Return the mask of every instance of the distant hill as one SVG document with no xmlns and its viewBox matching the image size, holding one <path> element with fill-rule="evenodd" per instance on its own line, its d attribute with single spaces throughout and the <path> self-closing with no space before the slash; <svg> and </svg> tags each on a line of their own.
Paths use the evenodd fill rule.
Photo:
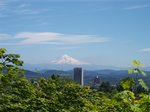
<svg viewBox="0 0 150 112">
<path fill-rule="evenodd" d="M 43 76 L 39 73 L 28 70 L 24 70 L 25 76 L 27 79 L 30 79 L 42 77 Z"/>
<path fill-rule="evenodd" d="M 102 69 L 100 70 L 106 69 L 121 70 L 126 69 L 128 68 L 123 68 L 111 66 L 98 65 L 88 64 L 80 65 L 66 64 L 68 63 L 60 64 L 50 64 L 52 63 L 46 64 L 29 64 L 25 63 L 23 67 L 25 68 L 23 69 L 32 70 L 34 71 L 36 69 L 40 70 L 47 69 L 47 70 L 51 69 L 56 70 L 64 70 L 65 71 L 73 69 L 74 67 L 83 66 L 81 67 L 85 70 L 98 70 Z"/>
<path fill-rule="evenodd" d="M 129 75 L 127 70 L 117 70 L 106 69 L 102 70 L 96 70 L 94 71 L 84 70 L 84 84 L 87 85 L 91 85 L 93 82 L 95 77 L 98 76 L 100 77 L 101 81 L 108 81 L 112 84 L 118 83 L 120 80 L 126 77 L 133 77 L 134 79 L 135 75 L 130 74 Z M 43 77 L 47 78 L 53 74 L 56 74 L 71 77 L 69 78 L 73 79 L 73 70 L 64 71 L 58 70 L 45 70 L 39 71 L 39 73 L 27 70 L 25 70 L 25 75 L 28 79 L 35 78 Z M 141 76 L 141 79 L 142 77 L 149 86 L 150 86 L 150 71 L 146 71 L 147 75 L 147 77 Z"/>
</svg>

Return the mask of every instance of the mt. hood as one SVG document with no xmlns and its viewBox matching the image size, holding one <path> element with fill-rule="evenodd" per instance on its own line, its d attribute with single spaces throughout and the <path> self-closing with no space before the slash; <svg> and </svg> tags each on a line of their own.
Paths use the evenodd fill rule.
<svg viewBox="0 0 150 112">
<path fill-rule="evenodd" d="M 63 56 L 56 60 L 51 61 L 52 63 L 57 64 L 64 64 L 77 65 L 85 65 L 90 64 L 76 59 L 68 55 L 63 55 Z"/>
</svg>

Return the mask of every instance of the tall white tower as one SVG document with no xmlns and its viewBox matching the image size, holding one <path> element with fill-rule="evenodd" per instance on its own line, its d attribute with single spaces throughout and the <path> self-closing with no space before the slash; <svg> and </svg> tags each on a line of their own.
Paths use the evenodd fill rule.
<svg viewBox="0 0 150 112">
<path fill-rule="evenodd" d="M 78 68 L 74 68 L 74 80 L 82 86 L 83 86 L 83 69 L 80 67 L 76 67 Z"/>
</svg>

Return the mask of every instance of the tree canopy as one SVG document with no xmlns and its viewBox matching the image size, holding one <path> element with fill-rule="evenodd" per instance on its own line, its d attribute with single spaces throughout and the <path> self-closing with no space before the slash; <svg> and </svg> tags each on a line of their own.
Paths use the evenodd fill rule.
<svg viewBox="0 0 150 112">
<path fill-rule="evenodd" d="M 6 54 L 6 49 L 0 49 L 0 61 L 1 59 L 0 65 L 1 67 L 0 72 L 0 112 L 150 112 L 150 92 L 140 94 L 136 96 L 134 91 L 132 91 L 132 87 L 134 86 L 135 80 L 131 78 L 124 79 L 119 83 L 122 88 L 119 92 L 116 88 L 112 88 L 108 82 L 102 84 L 100 88 L 96 89 L 92 89 L 88 86 L 81 86 L 73 81 L 64 77 L 56 75 L 55 74 L 48 78 L 41 78 L 34 80 L 27 80 L 24 76 L 20 76 L 19 72 L 20 68 L 19 68 L 23 63 L 23 61 L 19 60 L 20 56 L 15 54 Z M 6 66 L 6 72 L 3 71 Z M 143 83 L 142 81 L 139 83 Z"/>
</svg>

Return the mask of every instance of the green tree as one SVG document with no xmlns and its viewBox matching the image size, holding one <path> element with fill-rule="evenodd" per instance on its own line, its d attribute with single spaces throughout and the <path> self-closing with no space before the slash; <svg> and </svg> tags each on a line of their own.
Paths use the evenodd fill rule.
<svg viewBox="0 0 150 112">
<path fill-rule="evenodd" d="M 112 92 L 113 88 L 111 84 L 107 81 L 105 82 L 101 82 L 103 83 L 99 86 L 99 90 L 104 92 L 108 92 L 108 93 Z"/>
<path fill-rule="evenodd" d="M 40 78 L 35 80 L 29 81 L 23 76 L 18 75 L 20 70 L 19 66 L 23 64 L 18 64 L 12 59 L 18 59 L 16 60 L 23 62 L 18 58 L 8 54 L 4 57 L 6 50 L 1 48 L 0 51 L 1 58 L 0 59 L 1 61 L 0 65 L 1 69 L 0 78 L 0 112 L 150 112 L 150 95 L 146 93 L 140 94 L 138 99 L 134 92 L 131 91 L 131 89 L 135 84 L 135 79 L 127 77 L 120 82 L 122 89 L 120 92 L 115 93 L 111 92 L 113 88 L 111 86 L 108 82 L 102 84 L 102 92 L 95 89 L 91 89 L 87 86 L 81 86 L 68 78 L 56 75 L 55 74 L 48 78 Z M 130 73 L 138 74 L 143 74 L 145 75 L 143 71 L 141 71 L 140 67 L 136 67 L 129 70 Z M 144 85 L 142 81 L 137 78 L 137 82 L 141 85 Z M 140 65 L 139 61 L 134 61 L 135 65 Z M 111 97 L 106 94 L 110 93 Z M 5 73 L 1 71 L 6 70 Z M 10 57 L 10 61 L 6 61 L 9 59 Z"/>
<path fill-rule="evenodd" d="M 12 72 L 10 73 L 14 72 L 23 73 L 23 72 L 19 67 L 23 65 L 23 61 L 18 59 L 20 58 L 20 55 L 16 54 L 6 54 L 6 49 L 4 48 L 0 48 L 0 72 L 3 73 Z"/>
<path fill-rule="evenodd" d="M 131 90 L 135 83 L 135 80 L 132 78 L 129 77 L 122 79 L 120 83 L 120 84 L 123 88 L 125 90 Z"/>
<path fill-rule="evenodd" d="M 139 79 L 140 74 L 141 75 L 146 76 L 148 75 L 140 68 L 144 66 L 144 64 L 139 61 L 135 60 L 132 61 L 133 68 L 129 68 L 128 71 L 129 74 L 135 74 L 135 82 L 133 91 L 134 91 L 136 95 L 137 93 L 137 89 L 138 85 L 141 85 L 145 90 L 149 90 L 148 86 L 147 86 L 143 80 L 144 79 Z"/>
<path fill-rule="evenodd" d="M 142 97 L 139 101 L 139 107 L 142 111 L 140 112 L 150 112 L 150 95 L 142 94 L 141 97 Z"/>
<path fill-rule="evenodd" d="M 136 98 L 134 93 L 133 92 L 128 90 L 124 90 L 124 91 L 118 93 L 114 95 L 114 98 L 112 100 L 114 106 L 117 111 L 114 112 L 141 112 L 141 109 L 139 108 L 135 99 Z"/>
</svg>

